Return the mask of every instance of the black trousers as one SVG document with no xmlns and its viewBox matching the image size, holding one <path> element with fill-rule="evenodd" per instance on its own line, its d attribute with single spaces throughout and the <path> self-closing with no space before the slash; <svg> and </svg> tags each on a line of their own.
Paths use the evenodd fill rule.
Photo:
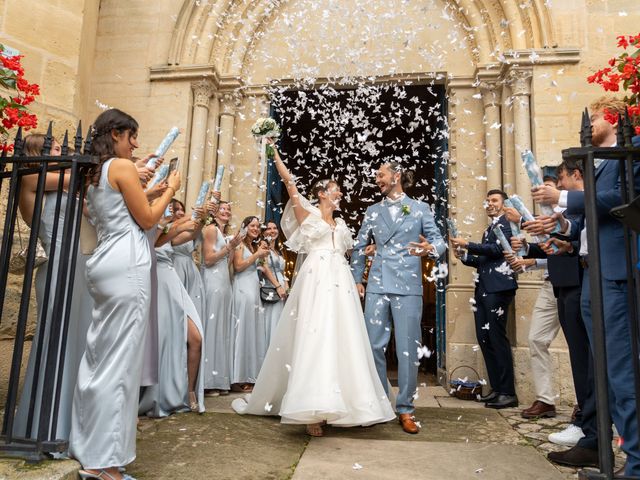
<svg viewBox="0 0 640 480">
<path fill-rule="evenodd" d="M 568 345 L 572 373 L 577 401 L 580 411 L 576 418 L 575 425 L 582 428 L 585 437 L 577 444 L 583 448 L 597 449 L 597 424 L 594 382 L 593 360 L 588 337 L 581 313 L 581 286 L 574 287 L 560 287 L 556 288 L 559 320 Z"/>
<path fill-rule="evenodd" d="M 489 378 L 493 391 L 507 395 L 515 395 L 514 374 L 511 346 L 506 334 L 507 313 L 510 305 L 515 295 L 515 290 L 493 293 L 486 292 L 482 286 L 478 286 L 475 291 L 476 309 L 474 314 L 477 339 L 483 355 Z"/>
</svg>

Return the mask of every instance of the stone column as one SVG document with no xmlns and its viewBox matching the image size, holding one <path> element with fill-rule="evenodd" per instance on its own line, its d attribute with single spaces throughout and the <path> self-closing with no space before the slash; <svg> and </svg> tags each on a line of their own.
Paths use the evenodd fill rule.
<svg viewBox="0 0 640 480">
<path fill-rule="evenodd" d="M 229 199 L 230 179 L 230 168 L 232 157 L 234 141 L 235 120 L 235 116 L 237 112 L 238 102 L 236 98 L 232 95 L 226 94 L 221 97 L 220 102 L 221 113 L 220 118 L 220 130 L 218 142 L 218 149 L 217 166 L 225 165 L 225 175 L 226 181 L 223 181 L 221 188 L 221 195 L 223 199 Z"/>
<path fill-rule="evenodd" d="M 187 208 L 193 207 L 197 198 L 199 190 L 203 180 L 203 176 L 208 118 L 209 110 L 209 102 L 214 90 L 212 83 L 206 79 L 192 84 L 193 94 L 194 94 L 190 144 L 190 152 L 188 168 L 188 173 L 186 181 L 186 204 Z"/>
<path fill-rule="evenodd" d="M 530 188 L 530 182 L 521 161 L 521 153 L 525 150 L 531 150 L 531 119 L 530 106 L 531 84 L 532 71 L 523 69 L 512 69 L 509 73 L 509 77 L 511 84 L 513 102 L 514 122 L 515 166 L 515 185 L 517 194 L 522 198 L 528 208 L 533 212 L 533 203 Z"/>
<path fill-rule="evenodd" d="M 502 141 L 503 175 L 503 189 L 508 195 L 512 195 L 516 193 L 516 188 L 515 173 L 516 169 L 515 164 L 515 155 L 513 131 L 514 131 L 513 98 L 511 95 L 511 88 L 506 82 L 502 89 L 501 119 L 502 125 Z"/>
<path fill-rule="evenodd" d="M 208 121 L 208 126 L 206 136 L 204 171 L 205 178 L 215 178 L 218 140 L 218 134 L 220 111 L 219 93 L 214 93 L 210 99 Z"/>
<path fill-rule="evenodd" d="M 500 105 L 500 93 L 499 88 L 496 83 L 482 82 L 479 86 L 481 91 L 484 108 L 485 146 L 485 159 L 487 167 L 486 171 L 487 181 L 487 190 L 496 189 L 502 189 L 502 169 L 501 136 Z"/>
</svg>

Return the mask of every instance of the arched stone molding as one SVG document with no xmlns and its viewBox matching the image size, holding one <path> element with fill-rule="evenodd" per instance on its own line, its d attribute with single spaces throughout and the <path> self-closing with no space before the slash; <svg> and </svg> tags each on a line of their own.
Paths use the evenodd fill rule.
<svg viewBox="0 0 640 480">
<path fill-rule="evenodd" d="M 224 75 L 240 75 L 248 53 L 255 40 L 264 33 L 264 27 L 281 6 L 293 0 L 224 0 L 196 2 L 185 0 L 177 19 L 167 58 L 167 65 L 213 65 Z M 443 8 L 471 33 L 470 54 L 478 64 L 497 62 L 496 55 L 512 50 L 543 49 L 555 46 L 553 27 L 547 6 L 543 0 L 532 0 L 528 7 L 522 9 L 519 0 L 442 0 Z"/>
</svg>

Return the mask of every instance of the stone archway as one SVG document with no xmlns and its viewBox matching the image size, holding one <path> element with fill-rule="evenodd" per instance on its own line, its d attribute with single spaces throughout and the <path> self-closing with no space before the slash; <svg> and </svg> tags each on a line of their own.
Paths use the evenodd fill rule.
<svg viewBox="0 0 640 480">
<path fill-rule="evenodd" d="M 520 151 L 530 149 L 536 151 L 532 126 L 532 79 L 536 69 L 578 63 L 578 49 L 558 47 L 549 9 L 543 0 L 532 0 L 523 8 L 519 0 L 408 0 L 397 3 L 396 9 L 406 9 L 403 19 L 420 32 L 409 39 L 425 52 L 405 56 L 393 72 L 386 68 L 376 71 L 376 62 L 369 60 L 384 51 L 384 42 L 397 42 L 392 35 L 397 24 L 392 15 L 377 24 L 376 34 L 384 40 L 376 44 L 371 40 L 351 66 L 330 48 L 318 50 L 312 33 L 303 29 L 296 34 L 303 40 L 296 46 L 279 44 L 279 24 L 294 29 L 308 19 L 299 12 L 311 4 L 302 0 L 226 0 L 194 2 L 186 0 L 177 18 L 165 65 L 151 69 L 151 80 L 191 84 L 194 96 L 191 117 L 187 120 L 190 130 L 187 202 L 192 203 L 203 177 L 211 175 L 217 165 L 233 166 L 235 170 L 223 187 L 223 196 L 232 198 L 246 213 L 259 213 L 254 200 L 260 196 L 260 185 L 242 183 L 246 171 L 258 178 L 254 148 L 249 132 L 251 117 L 268 111 L 267 85 L 295 85 L 305 78 L 308 86 L 334 84 L 346 75 L 369 76 L 375 81 L 408 80 L 414 82 L 443 81 L 447 86 L 449 126 L 449 214 L 473 236 L 477 237 L 484 228 L 483 199 L 488 188 L 503 188 L 509 193 L 517 193 L 530 202 L 528 179 L 518 160 Z M 452 260 L 446 304 L 455 306 L 447 311 L 449 355 L 458 363 L 482 365 L 473 349 L 475 340 L 466 299 L 473 291 L 472 273 Z M 312 12 L 304 12 L 313 19 L 339 5 L 351 5 L 359 15 L 385 15 L 384 1 L 369 1 L 362 9 L 359 0 L 322 0 Z M 262 65 L 271 44 L 284 48 L 283 61 L 276 66 Z M 535 276 L 520 281 L 522 297 L 532 298 L 541 284 Z M 346 43 L 355 40 L 346 27 L 333 41 Z M 323 61 L 320 65 L 313 65 L 306 56 L 310 51 Z M 208 140 L 207 131 L 219 132 Z M 530 301 L 523 301 L 524 308 L 530 308 Z M 241 185 L 243 194 L 234 193 Z M 256 195 L 246 194 L 252 188 Z"/>
</svg>

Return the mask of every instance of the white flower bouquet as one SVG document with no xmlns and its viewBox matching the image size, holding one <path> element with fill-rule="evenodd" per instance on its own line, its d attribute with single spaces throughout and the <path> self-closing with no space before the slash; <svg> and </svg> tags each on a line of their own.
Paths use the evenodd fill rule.
<svg viewBox="0 0 640 480">
<path fill-rule="evenodd" d="M 277 122 L 273 119 L 268 117 L 264 117 L 258 119 L 251 128 L 251 131 L 255 138 L 263 144 L 265 143 L 262 139 L 269 138 L 278 138 L 281 132 Z M 275 152 L 272 146 L 266 143 L 266 154 L 269 159 L 273 159 Z"/>
</svg>

